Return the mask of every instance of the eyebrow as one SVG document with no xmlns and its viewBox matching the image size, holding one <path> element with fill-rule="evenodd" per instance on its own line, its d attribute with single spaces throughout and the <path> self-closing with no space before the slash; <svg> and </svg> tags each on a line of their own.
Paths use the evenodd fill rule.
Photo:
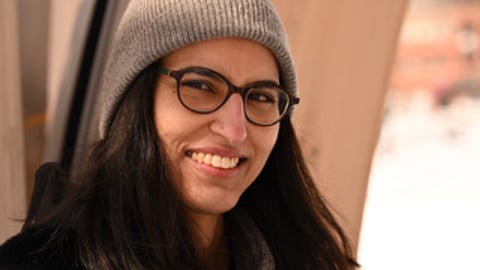
<svg viewBox="0 0 480 270">
<path fill-rule="evenodd" d="M 216 71 L 205 67 L 199 66 L 194 66 L 202 69 L 198 72 L 194 72 L 209 77 L 218 81 L 224 80 L 228 80 L 224 75 Z"/>
<path fill-rule="evenodd" d="M 259 81 L 254 81 L 245 85 L 244 87 L 264 86 L 272 86 L 280 88 L 282 88 L 280 84 L 277 82 L 273 80 L 257 80 Z"/>
</svg>

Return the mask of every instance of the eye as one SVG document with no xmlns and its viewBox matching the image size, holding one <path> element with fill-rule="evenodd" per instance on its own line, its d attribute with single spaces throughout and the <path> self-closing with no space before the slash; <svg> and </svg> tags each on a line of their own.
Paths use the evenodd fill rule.
<svg viewBox="0 0 480 270">
<path fill-rule="evenodd" d="M 248 95 L 248 99 L 249 101 L 253 101 L 265 103 L 275 103 L 276 99 L 274 93 L 270 90 L 252 90 Z"/>
<path fill-rule="evenodd" d="M 215 89 L 210 82 L 202 80 L 185 80 L 181 82 L 182 87 L 189 87 L 187 88 L 203 91 L 214 93 L 215 93 Z"/>
</svg>

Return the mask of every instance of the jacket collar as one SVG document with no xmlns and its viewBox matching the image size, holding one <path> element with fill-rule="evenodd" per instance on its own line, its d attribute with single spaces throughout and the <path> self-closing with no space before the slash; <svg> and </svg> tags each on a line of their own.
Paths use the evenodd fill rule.
<svg viewBox="0 0 480 270">
<path fill-rule="evenodd" d="M 233 209 L 226 217 L 227 232 L 229 239 L 234 269 L 239 270 L 247 269 L 270 270 L 275 269 L 274 259 L 270 249 L 262 233 L 255 223 L 246 213 L 239 209 Z"/>
</svg>

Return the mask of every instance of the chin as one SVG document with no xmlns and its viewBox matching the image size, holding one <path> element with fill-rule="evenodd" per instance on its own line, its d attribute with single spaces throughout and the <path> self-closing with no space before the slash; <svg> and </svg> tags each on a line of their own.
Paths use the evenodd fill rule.
<svg viewBox="0 0 480 270">
<path fill-rule="evenodd" d="M 239 197 L 233 199 L 232 198 L 226 199 L 212 199 L 212 198 L 195 202 L 195 203 L 190 202 L 187 205 L 192 211 L 200 214 L 213 215 L 220 215 L 225 213 L 229 211 L 234 208 L 237 203 L 238 203 Z"/>
</svg>

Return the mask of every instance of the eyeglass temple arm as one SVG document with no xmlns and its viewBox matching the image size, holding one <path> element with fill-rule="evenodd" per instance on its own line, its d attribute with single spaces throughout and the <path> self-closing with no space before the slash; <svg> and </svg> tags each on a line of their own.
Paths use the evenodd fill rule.
<svg viewBox="0 0 480 270">
<path fill-rule="evenodd" d="M 171 74 L 171 70 L 170 70 L 166 68 L 161 66 L 157 66 L 157 69 L 156 69 L 158 73 L 170 76 Z"/>
<path fill-rule="evenodd" d="M 292 100 L 292 104 L 297 105 L 295 104 L 299 104 L 300 100 L 301 99 L 297 97 L 293 97 Z"/>
</svg>

